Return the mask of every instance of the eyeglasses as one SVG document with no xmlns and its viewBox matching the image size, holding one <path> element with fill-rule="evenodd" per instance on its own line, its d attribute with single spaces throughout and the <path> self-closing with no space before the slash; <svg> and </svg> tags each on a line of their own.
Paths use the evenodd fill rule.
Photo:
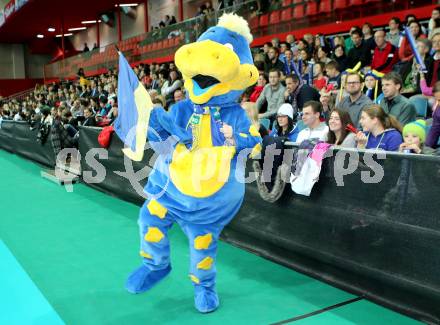
<svg viewBox="0 0 440 325">
<path fill-rule="evenodd" d="M 349 82 L 345 83 L 348 85 L 353 85 L 360 84 L 360 82 L 358 81 L 354 82 Z"/>
</svg>

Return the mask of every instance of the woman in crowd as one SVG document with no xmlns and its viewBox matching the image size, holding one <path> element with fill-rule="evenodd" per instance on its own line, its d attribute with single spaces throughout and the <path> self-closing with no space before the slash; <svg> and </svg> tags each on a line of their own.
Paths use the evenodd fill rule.
<svg viewBox="0 0 440 325">
<path fill-rule="evenodd" d="M 285 103 L 280 106 L 277 113 L 277 121 L 274 126 L 274 128 L 270 134 L 270 136 L 275 137 L 280 137 L 280 138 L 288 141 L 295 142 L 298 136 L 299 130 L 296 126 L 294 118 L 294 112 L 293 108 L 291 104 Z"/>
<path fill-rule="evenodd" d="M 359 131 L 356 135 L 357 147 L 359 149 L 372 149 L 390 151 L 397 151 L 401 143 L 403 142 L 401 133 L 402 128 L 399 122 L 392 116 L 385 113 L 381 106 L 377 105 L 371 105 L 364 108 L 361 114 L 360 123 L 364 131 L 364 132 Z"/>
<path fill-rule="evenodd" d="M 339 71 L 345 71 L 347 68 L 347 55 L 346 57 L 344 46 L 340 45 L 337 45 L 334 50 L 333 59 L 333 60 L 337 62 L 339 66 Z"/>
<path fill-rule="evenodd" d="M 414 56 L 410 45 L 409 41 L 406 36 L 404 36 L 401 45 L 399 49 L 399 57 L 402 62 L 406 62 L 412 60 Z M 425 38 L 427 37 L 422 33 L 422 29 L 420 23 L 414 20 L 409 23 L 409 29 L 414 38 L 414 39 Z"/>
<path fill-rule="evenodd" d="M 250 93 L 249 101 L 252 102 L 256 102 L 258 98 L 263 90 L 265 86 L 268 82 L 268 78 L 266 74 L 262 73 L 260 73 L 259 76 L 257 83 L 253 89 L 251 95 Z"/>
<path fill-rule="evenodd" d="M 329 120 L 329 124 L 328 143 L 337 145 L 342 147 L 355 148 L 356 146 L 355 134 L 347 130 L 347 126 L 353 125 L 353 123 L 348 112 L 337 109 L 334 109 L 331 113 Z"/>
<path fill-rule="evenodd" d="M 434 148 L 434 149 L 439 147 L 440 137 L 440 82 L 436 82 L 433 89 L 434 96 L 436 101 L 433 107 L 433 111 L 432 118 L 433 118 L 432 125 L 427 137 L 425 144 L 429 147 Z"/>
</svg>

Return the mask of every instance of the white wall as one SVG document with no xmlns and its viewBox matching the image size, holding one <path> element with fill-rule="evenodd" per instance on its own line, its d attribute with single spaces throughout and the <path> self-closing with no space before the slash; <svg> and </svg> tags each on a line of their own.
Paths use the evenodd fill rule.
<svg viewBox="0 0 440 325">
<path fill-rule="evenodd" d="M 26 78 L 25 72 L 24 47 L 22 44 L 0 44 L 0 79 L 21 79 Z"/>
<path fill-rule="evenodd" d="M 27 53 L 25 55 L 25 65 L 26 77 L 34 79 L 39 78 L 44 78 L 44 65 L 49 63 L 51 59 L 51 55 L 31 55 Z"/>
<path fill-rule="evenodd" d="M 145 16 L 144 13 L 144 4 L 141 4 L 134 8 L 133 8 L 136 12 L 136 18 L 133 19 L 121 12 L 122 40 L 144 33 Z M 96 25 L 89 25 L 90 27 L 86 30 L 75 34 L 71 39 L 75 49 L 81 51 L 84 47 L 84 43 L 87 43 L 89 48 L 92 49 L 93 45 L 97 42 L 97 32 Z M 103 47 L 113 43 L 118 42 L 118 22 L 117 15 L 115 12 L 115 18 L 113 27 L 103 23 L 100 24 L 100 46 Z"/>
<path fill-rule="evenodd" d="M 179 19 L 178 15 L 179 9 L 178 11 L 179 0 L 165 0 L 161 1 L 149 0 L 148 5 L 149 24 L 151 30 L 151 26 L 158 26 L 160 22 L 165 20 L 165 15 L 175 16 L 177 21 Z"/>
</svg>

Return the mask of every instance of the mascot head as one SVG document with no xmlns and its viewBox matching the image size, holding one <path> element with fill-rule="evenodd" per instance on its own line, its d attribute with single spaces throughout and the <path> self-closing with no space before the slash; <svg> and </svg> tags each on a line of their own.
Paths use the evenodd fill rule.
<svg viewBox="0 0 440 325">
<path fill-rule="evenodd" d="M 258 71 L 254 65 L 249 45 L 253 40 L 246 20 L 234 14 L 224 14 L 219 20 L 217 26 L 210 28 L 200 36 L 196 42 L 182 46 L 175 54 L 175 64 L 181 72 L 185 81 L 185 87 L 192 102 L 199 104 L 205 104 L 218 105 L 235 102 L 246 88 L 256 83 L 258 76 Z"/>
</svg>

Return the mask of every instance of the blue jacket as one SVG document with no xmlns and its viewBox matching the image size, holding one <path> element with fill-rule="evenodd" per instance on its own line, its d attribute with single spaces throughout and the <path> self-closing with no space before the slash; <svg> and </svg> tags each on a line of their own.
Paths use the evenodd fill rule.
<svg viewBox="0 0 440 325">
<path fill-rule="evenodd" d="M 290 132 L 287 136 L 288 140 L 288 141 L 295 142 L 296 142 L 296 140 L 300 131 L 299 127 L 295 126 Z M 270 136 L 276 137 L 280 136 L 278 134 L 278 130 L 275 128 L 271 131 Z"/>
<path fill-rule="evenodd" d="M 376 137 L 371 133 L 367 132 L 368 141 L 366 145 L 366 149 L 381 149 L 387 151 L 398 151 L 400 145 L 403 141 L 402 136 L 396 129 L 387 129 L 381 134 Z"/>
</svg>

